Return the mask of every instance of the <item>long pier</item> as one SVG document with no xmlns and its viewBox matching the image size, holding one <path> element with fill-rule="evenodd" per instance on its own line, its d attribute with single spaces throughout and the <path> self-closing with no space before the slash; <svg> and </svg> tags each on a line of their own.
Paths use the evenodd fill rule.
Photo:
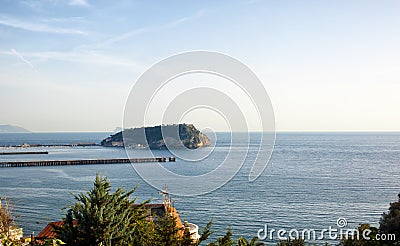
<svg viewBox="0 0 400 246">
<path fill-rule="evenodd" d="M 23 152 L 0 152 L 0 155 L 35 155 L 44 154 L 48 154 L 48 151 L 28 151 L 30 152 L 25 151 Z"/>
<path fill-rule="evenodd" d="M 0 148 L 22 148 L 41 147 L 83 147 L 102 146 L 99 144 L 97 144 L 93 142 L 77 142 L 79 143 L 61 144 L 28 144 L 28 143 L 16 145 L 0 145 Z"/>
<path fill-rule="evenodd" d="M 167 162 L 167 160 L 170 162 L 175 162 L 176 157 L 155 157 L 153 158 L 135 158 L 127 159 L 129 158 L 113 159 L 103 159 L 69 160 L 50 160 L 52 161 L 46 160 L 27 161 L 7 162 L 0 162 L 0 168 L 11 167 L 29 167 L 50 166 L 54 166 L 77 165 L 83 165 L 106 164 L 111 164 L 134 163 L 158 162 Z"/>
</svg>

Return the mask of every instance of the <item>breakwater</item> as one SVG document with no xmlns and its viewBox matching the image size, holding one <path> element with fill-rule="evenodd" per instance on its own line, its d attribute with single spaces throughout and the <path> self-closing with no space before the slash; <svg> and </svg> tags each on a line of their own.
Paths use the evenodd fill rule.
<svg viewBox="0 0 400 246">
<path fill-rule="evenodd" d="M 0 155 L 35 155 L 44 154 L 48 154 L 48 152 L 46 151 L 26 151 L 22 152 L 0 152 Z"/>
<path fill-rule="evenodd" d="M 0 148 L 23 148 L 42 147 L 85 147 L 100 146 L 99 144 L 93 143 L 85 143 L 81 142 L 83 143 L 79 143 L 61 144 L 28 144 L 28 143 L 17 145 L 0 145 Z"/>
<path fill-rule="evenodd" d="M 129 158 L 113 159 L 103 159 L 69 160 L 47 160 L 25 161 L 1 162 L 0 163 L 0 168 L 11 167 L 27 167 L 50 166 L 54 166 L 77 165 L 83 165 L 106 164 L 112 164 L 135 163 L 158 162 L 175 162 L 175 157 L 154 157 L 150 158 L 135 158 L 127 159 Z"/>
</svg>

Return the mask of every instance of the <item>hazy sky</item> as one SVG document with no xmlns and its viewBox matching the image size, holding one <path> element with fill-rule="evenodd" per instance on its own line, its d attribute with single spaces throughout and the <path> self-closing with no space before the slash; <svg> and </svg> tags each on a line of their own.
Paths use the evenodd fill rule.
<svg viewBox="0 0 400 246">
<path fill-rule="evenodd" d="M 0 124 L 18 125 L 33 131 L 110 131 L 122 124 L 123 112 L 126 98 L 134 82 L 147 68 L 161 59 L 179 52 L 194 50 L 208 50 L 221 52 L 233 56 L 248 65 L 262 80 L 270 96 L 275 112 L 277 130 L 286 131 L 400 131 L 400 0 L 323 1 L 152 1 L 28 0 L 0 0 Z"/>
</svg>

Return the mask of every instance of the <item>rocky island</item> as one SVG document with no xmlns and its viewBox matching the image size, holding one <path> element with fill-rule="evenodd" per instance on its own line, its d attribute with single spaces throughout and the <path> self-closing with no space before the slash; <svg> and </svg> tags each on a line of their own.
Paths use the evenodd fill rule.
<svg viewBox="0 0 400 246">
<path fill-rule="evenodd" d="M 122 147 L 124 146 L 132 148 L 141 148 L 160 149 L 185 147 L 189 149 L 196 149 L 200 147 L 208 146 L 211 144 L 209 138 L 201 132 L 192 124 L 174 124 L 172 125 L 168 125 L 127 129 L 114 134 L 102 141 L 100 145 L 108 147 Z"/>
</svg>

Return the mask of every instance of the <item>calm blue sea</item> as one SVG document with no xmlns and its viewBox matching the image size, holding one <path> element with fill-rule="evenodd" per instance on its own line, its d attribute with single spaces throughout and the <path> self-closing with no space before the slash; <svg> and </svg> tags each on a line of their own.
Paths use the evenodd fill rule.
<svg viewBox="0 0 400 246">
<path fill-rule="evenodd" d="M 243 235 L 249 238 L 257 235 L 257 231 L 267 223 L 269 228 L 322 229 L 336 226 L 337 218 L 347 218 L 349 228 L 355 227 L 360 223 L 369 223 L 377 227 L 380 215 L 388 209 L 389 203 L 395 201 L 400 190 L 400 133 L 278 133 L 275 149 L 270 162 L 261 177 L 254 182 L 248 182 L 248 175 L 252 160 L 257 152 L 257 134 L 253 133 L 247 160 L 242 168 L 230 182 L 212 193 L 195 197 L 184 197 L 174 196 L 174 205 L 180 213 L 181 217 L 202 227 L 212 218 L 217 235 L 222 235 L 227 226 L 231 226 L 236 235 Z M 16 204 L 15 213 L 19 216 L 17 221 L 26 234 L 40 232 L 48 222 L 60 220 L 65 206 L 74 202 L 72 194 L 86 191 L 91 188 L 95 176 L 98 172 L 108 177 L 113 187 L 124 186 L 127 190 L 139 185 L 136 194 L 139 202 L 152 197 L 154 202 L 160 202 L 158 191 L 143 181 L 128 163 L 115 165 L 65 166 L 55 167 L 0 168 L 0 196 L 7 196 Z M 49 151 L 49 155 L 23 156 L 0 156 L 0 161 L 46 159 L 115 158 L 126 158 L 126 152 L 121 148 L 85 147 L 70 148 L 62 147 L 35 148 L 33 149 Z M 109 133 L 32 133 L 30 134 L 0 134 L 0 145 L 13 145 L 27 143 L 57 144 L 83 142 L 100 142 Z M 229 134 L 219 132 L 215 150 L 208 158 L 200 162 L 187 162 L 180 160 L 174 163 L 165 163 L 165 167 L 173 171 L 188 175 L 198 175 L 211 170 L 224 158 L 223 154 L 227 148 L 232 147 L 238 154 L 247 150 L 245 145 L 230 146 Z M 155 155 L 162 156 L 170 156 L 168 152 L 159 150 Z M 0 151 L 15 151 L 15 149 L 4 149 Z M 140 150 L 136 150 L 137 156 L 141 156 Z"/>
</svg>

